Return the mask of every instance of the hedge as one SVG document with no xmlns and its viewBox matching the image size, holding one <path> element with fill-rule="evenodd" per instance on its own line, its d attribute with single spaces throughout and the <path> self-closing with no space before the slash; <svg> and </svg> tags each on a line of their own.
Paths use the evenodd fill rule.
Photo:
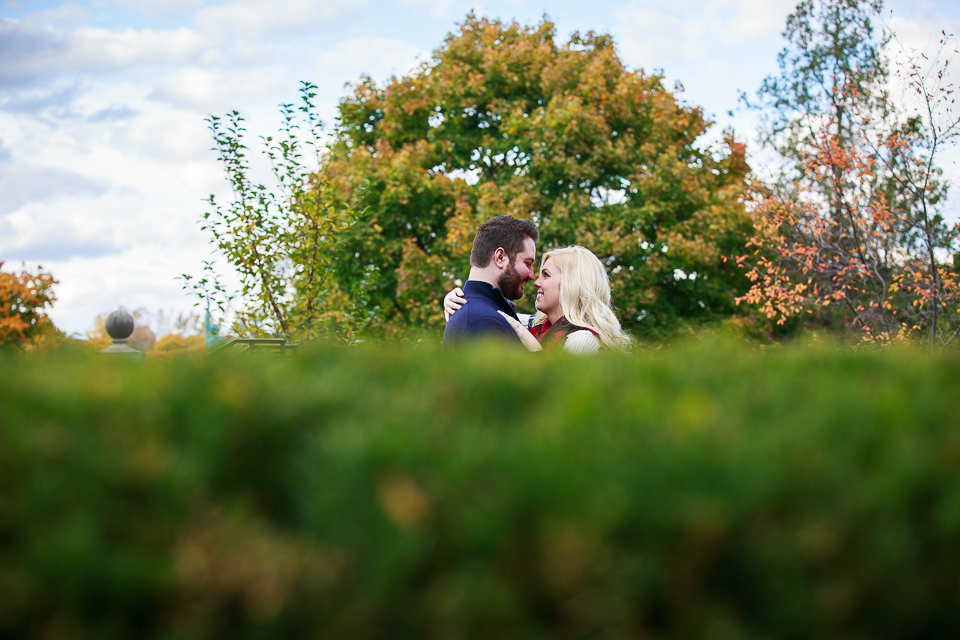
<svg viewBox="0 0 960 640">
<path fill-rule="evenodd" d="M 184 358 L 135 364 L 82 355 L 3 356 L 0 367 L 0 638 L 214 638 L 956 638 L 960 629 L 960 366 L 958 356 L 893 351 L 856 353 L 839 349 L 759 351 L 736 345 L 708 344 L 585 359 L 503 351 L 491 345 L 456 353 L 381 347 L 321 348 L 288 360 Z"/>
</svg>

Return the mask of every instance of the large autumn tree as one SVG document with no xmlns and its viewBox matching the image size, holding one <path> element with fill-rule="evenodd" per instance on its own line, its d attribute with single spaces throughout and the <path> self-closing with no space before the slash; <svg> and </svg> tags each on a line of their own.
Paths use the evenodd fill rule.
<svg viewBox="0 0 960 640">
<path fill-rule="evenodd" d="M 626 327 L 636 334 L 651 334 L 734 314 L 734 297 L 745 290 L 743 273 L 721 257 L 740 252 L 748 224 L 742 203 L 746 166 L 743 147 L 728 136 L 720 151 L 705 149 L 701 137 L 710 125 L 699 108 L 682 103 L 664 86 L 662 76 L 624 67 L 609 35 L 575 34 L 565 43 L 557 43 L 554 25 L 548 21 L 532 27 L 469 16 L 415 72 L 381 86 L 365 78 L 341 104 L 336 141 L 321 168 L 337 206 L 363 212 L 365 222 L 346 230 L 334 263 L 338 280 L 345 285 L 369 269 L 380 273 L 368 305 L 379 307 L 381 327 L 387 331 L 442 324 L 439 297 L 467 275 L 474 228 L 491 216 L 506 213 L 534 220 L 541 229 L 540 251 L 575 243 L 589 247 L 605 262 L 611 277 L 615 306 Z"/>
</svg>

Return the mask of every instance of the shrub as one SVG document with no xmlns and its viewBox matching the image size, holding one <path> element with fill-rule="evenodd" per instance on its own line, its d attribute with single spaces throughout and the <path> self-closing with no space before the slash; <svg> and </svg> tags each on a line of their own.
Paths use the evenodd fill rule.
<svg viewBox="0 0 960 640">
<path fill-rule="evenodd" d="M 82 354 L 6 356 L 0 367 L 0 636 L 82 638 L 694 638 L 954 637 L 960 625 L 957 590 L 960 567 L 960 407 L 957 403 L 958 358 L 903 352 L 766 351 L 715 345 L 579 360 L 503 352 L 484 347 L 455 354 L 376 348 L 322 349 L 287 360 L 181 358 L 130 364 Z"/>
</svg>

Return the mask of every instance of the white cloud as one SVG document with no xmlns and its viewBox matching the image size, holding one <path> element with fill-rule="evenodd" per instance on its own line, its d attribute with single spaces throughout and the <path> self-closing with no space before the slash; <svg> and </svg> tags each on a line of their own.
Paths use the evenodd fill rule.
<svg viewBox="0 0 960 640">
<path fill-rule="evenodd" d="M 196 23 L 210 33 L 249 37 L 272 33 L 314 30 L 328 28 L 362 11 L 367 4 L 367 0 L 229 0 L 220 4 L 200 9 L 195 16 Z"/>
<path fill-rule="evenodd" d="M 112 4 L 128 7 L 142 12 L 149 15 L 188 15 L 202 6 L 203 0 L 112 0 Z"/>
<path fill-rule="evenodd" d="M 46 233 L 41 237 L 33 239 L 27 239 L 19 245 L 7 250 L 7 254 L 15 254 L 19 260 L 27 264 L 47 264 L 51 261 L 60 261 L 78 258 L 84 259 L 95 258 L 116 253 L 119 249 L 111 242 L 95 237 L 84 237 L 74 229 L 63 229 L 58 226 L 50 230 L 55 233 Z M 18 230 L 11 224 L 10 229 L 12 234 Z"/>
<path fill-rule="evenodd" d="M 185 28 L 169 30 L 129 29 L 118 31 L 87 27 L 66 31 L 11 19 L 5 19 L 0 22 L 0 79 L 36 81 L 40 78 L 78 72 L 93 73 L 114 72 L 140 67 L 187 61 L 197 56 L 210 45 L 198 32 Z"/>
<path fill-rule="evenodd" d="M 402 75 L 408 73 L 416 66 L 418 59 L 425 59 L 429 54 L 421 48 L 401 41 L 385 38 L 361 37 L 340 42 L 332 49 L 321 54 L 312 66 L 316 84 L 332 91 L 341 92 L 345 82 L 357 82 L 362 74 L 366 74 L 378 81 L 382 82 L 392 75 Z"/>
<path fill-rule="evenodd" d="M 702 38 L 704 24 L 692 21 L 685 21 L 683 17 L 660 9 L 649 9 L 636 6 L 620 14 L 623 19 L 620 42 L 621 47 L 632 59 L 647 61 L 675 57 L 686 59 L 693 59 L 701 56 L 705 43 Z"/>
<path fill-rule="evenodd" d="M 446 16 L 454 0 L 399 0 L 399 4 L 406 7 L 419 11 L 426 11 L 437 16 Z"/>
<path fill-rule="evenodd" d="M 28 203 L 37 202 L 47 202 L 80 195 L 101 195 L 106 189 L 105 183 L 88 178 L 76 172 L 45 166 L 40 166 L 19 162 L 8 161 L 0 164 L 0 218 L 13 213 Z M 0 240 L 0 252 L 10 249 L 10 235 Z"/>
<path fill-rule="evenodd" d="M 762 39 L 779 38 L 785 26 L 785 17 L 795 8 L 796 0 L 736 0 L 729 2 L 717 2 L 720 7 L 733 6 L 731 10 L 718 12 L 724 17 L 718 26 L 716 35 L 720 37 L 728 44 L 742 43 Z"/>
<path fill-rule="evenodd" d="M 62 28 L 72 28 L 80 25 L 89 23 L 91 12 L 85 7 L 76 2 L 69 2 L 58 6 L 54 6 L 29 15 L 29 20 L 36 24 L 40 24 Z"/>
<path fill-rule="evenodd" d="M 221 112 L 236 108 L 245 101 L 282 92 L 288 86 L 281 68 L 265 67 L 239 70 L 209 69 L 198 67 L 185 67 L 173 71 L 160 80 L 151 94 L 150 98 L 184 108 L 197 109 L 206 112 Z"/>
<path fill-rule="evenodd" d="M 145 308 L 152 311 L 159 309 L 172 309 L 175 316 L 176 312 L 189 312 L 194 301 L 184 294 L 181 283 L 177 278 L 195 258 L 197 248 L 189 244 L 182 246 L 161 246 L 145 244 L 129 247 L 124 251 L 93 258 L 76 257 L 64 260 L 44 261 L 43 266 L 60 281 L 53 289 L 58 300 L 49 314 L 56 325 L 69 333 L 80 333 L 93 328 L 94 319 L 98 314 L 115 310 L 122 305 L 128 309 Z"/>
<path fill-rule="evenodd" d="M 176 276 L 184 272 L 198 273 L 200 261 L 209 253 L 208 239 L 197 222 L 205 208 L 201 197 L 209 193 L 210 181 L 222 181 L 215 162 L 178 164 L 128 156 L 128 175 L 118 176 L 118 183 L 128 183 L 135 176 L 139 178 L 139 189 L 116 185 L 100 196 L 71 196 L 63 200 L 44 202 L 34 200 L 7 218 L 12 233 L 7 241 L 0 240 L 0 254 L 13 265 L 25 260 L 29 265 L 40 263 L 61 282 L 55 289 L 58 299 L 51 315 L 58 326 L 69 332 L 79 332 L 89 327 L 96 315 L 123 305 L 130 309 L 145 307 L 151 309 L 164 308 L 187 311 L 192 303 L 184 294 Z M 91 154 L 87 161 L 102 162 L 109 172 L 119 158 L 103 158 L 104 152 L 99 150 Z"/>
<path fill-rule="evenodd" d="M 795 0 L 675 0 L 667 4 L 631 2 L 616 11 L 618 25 L 615 30 L 620 47 L 630 57 L 639 61 L 646 66 L 662 66 L 662 62 L 675 59 L 690 60 L 708 58 L 715 53 L 718 47 L 747 46 L 758 40 L 769 40 L 783 28 L 785 17 L 795 5 Z"/>
<path fill-rule="evenodd" d="M 198 113 L 194 119 L 183 119 L 182 114 L 166 109 L 154 109 L 147 112 L 141 117 L 114 128 L 106 142 L 111 149 L 123 149 L 128 154 L 147 159 L 176 163 L 187 163 L 214 159 L 210 148 L 212 143 L 204 122 Z M 134 174 L 128 182 L 132 188 L 138 187 L 139 177 Z M 118 164 L 123 163 L 122 156 L 118 156 Z M 122 165 L 117 167 L 118 172 L 122 171 Z"/>
</svg>

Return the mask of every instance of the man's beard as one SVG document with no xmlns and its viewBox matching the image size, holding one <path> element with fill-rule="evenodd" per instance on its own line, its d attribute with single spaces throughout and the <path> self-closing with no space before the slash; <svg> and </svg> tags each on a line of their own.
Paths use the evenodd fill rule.
<svg viewBox="0 0 960 640">
<path fill-rule="evenodd" d="M 519 300 L 523 295 L 523 288 L 525 283 L 525 279 L 516 269 L 511 262 L 506 270 L 501 276 L 499 282 L 499 288 L 503 296 L 509 300 Z"/>
</svg>

